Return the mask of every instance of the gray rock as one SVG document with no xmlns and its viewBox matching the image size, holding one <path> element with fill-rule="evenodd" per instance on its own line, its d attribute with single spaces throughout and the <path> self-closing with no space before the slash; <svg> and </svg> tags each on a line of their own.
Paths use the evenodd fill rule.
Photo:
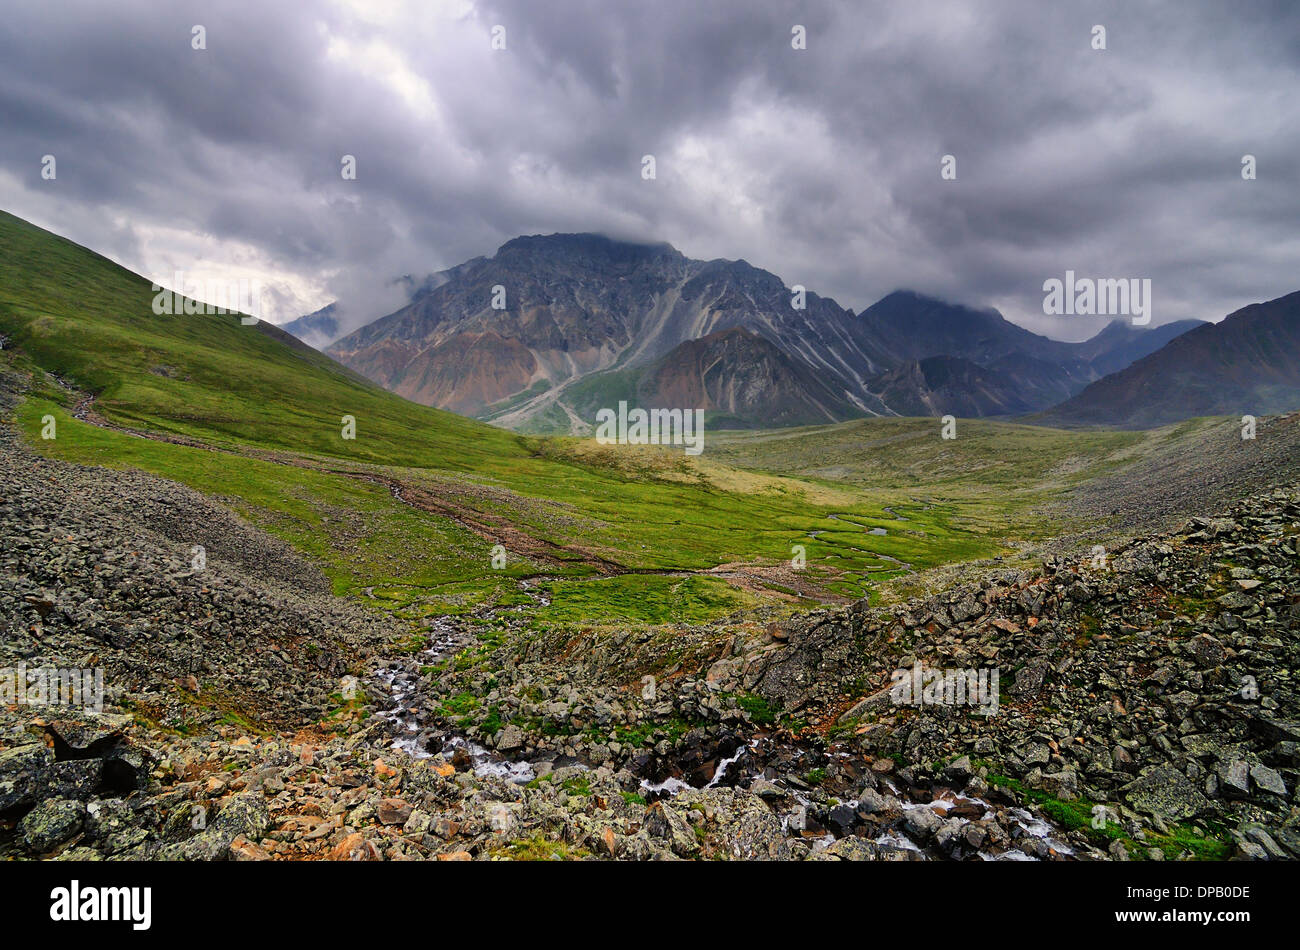
<svg viewBox="0 0 1300 950">
<path fill-rule="evenodd" d="M 907 828 L 920 839 L 928 840 L 934 836 L 945 821 L 928 806 L 908 810 L 904 822 Z"/>
<path fill-rule="evenodd" d="M 1220 762 L 1216 770 L 1220 783 L 1220 790 L 1225 796 L 1243 798 L 1247 796 L 1250 790 L 1249 779 L 1249 764 L 1242 760 L 1235 760 L 1227 763 Z"/>
<path fill-rule="evenodd" d="M 48 778 L 47 774 L 53 763 L 53 754 L 43 743 L 35 742 L 0 750 L 0 812 L 35 803 L 38 797 L 43 795 Z"/>
<path fill-rule="evenodd" d="M 879 850 L 875 843 L 859 837 L 847 837 L 838 840 L 823 850 L 820 854 L 846 861 L 873 861 L 879 858 Z"/>
<path fill-rule="evenodd" d="M 1077 773 L 1070 768 L 1059 772 L 1044 774 L 1038 782 L 1036 786 L 1056 798 L 1068 801 L 1078 797 L 1079 786 Z"/>
<path fill-rule="evenodd" d="M 134 814 L 132 810 L 124 801 L 117 799 L 93 800 L 86 805 L 87 818 L 86 823 L 87 834 L 93 839 L 101 839 L 127 830 L 133 824 Z"/>
<path fill-rule="evenodd" d="M 1290 856 L 1268 833 L 1264 828 L 1258 825 L 1251 825 L 1244 830 L 1245 836 L 1265 850 L 1271 860 L 1289 860 Z"/>
<path fill-rule="evenodd" d="M 35 806 L 19 823 L 19 831 L 27 848 L 38 854 L 42 854 L 70 839 L 82 829 L 86 813 L 86 806 L 79 801 L 68 799 L 49 799 Z"/>
<path fill-rule="evenodd" d="M 496 749 L 501 752 L 508 752 L 517 750 L 523 747 L 525 743 L 524 733 L 513 722 L 503 728 L 497 739 Z"/>
<path fill-rule="evenodd" d="M 1188 648 L 1202 666 L 1207 667 L 1212 667 L 1220 665 L 1226 657 L 1226 650 L 1221 642 L 1207 634 L 1201 634 L 1194 637 L 1189 641 Z"/>
<path fill-rule="evenodd" d="M 1136 779 L 1123 787 L 1122 791 L 1129 806 L 1135 810 L 1155 815 L 1167 821 L 1180 821 L 1198 814 L 1209 805 L 1209 801 L 1186 775 L 1168 766 L 1161 765 L 1146 770 Z"/>
<path fill-rule="evenodd" d="M 1255 765 L 1250 770 L 1250 776 L 1257 788 L 1271 794 L 1285 797 L 1287 793 L 1286 785 L 1279 773 L 1265 765 Z"/>
</svg>

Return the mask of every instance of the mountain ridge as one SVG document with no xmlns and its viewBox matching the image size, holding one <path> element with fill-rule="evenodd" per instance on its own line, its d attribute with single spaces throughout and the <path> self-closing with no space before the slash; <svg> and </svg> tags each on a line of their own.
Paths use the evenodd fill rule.
<svg viewBox="0 0 1300 950">
<path fill-rule="evenodd" d="M 905 363 L 938 357 L 967 360 L 986 370 L 1014 375 L 1015 396 L 971 370 L 950 378 L 979 382 L 980 394 L 954 392 L 956 404 L 1000 414 L 1046 410 L 1105 374 L 1093 361 L 1108 358 L 1106 369 L 1167 340 L 1174 331 L 1115 332 L 1084 344 L 1055 341 L 1014 324 L 994 309 L 977 309 L 904 290 L 891 293 L 857 315 L 815 292 L 787 287 L 779 277 L 744 260 L 693 260 L 665 242 L 632 242 L 584 233 L 519 236 L 503 243 L 492 257 L 477 257 L 443 273 L 449 277 L 398 310 L 342 337 L 327 348 L 329 355 L 381 385 L 408 398 L 525 431 L 582 431 L 591 393 L 604 387 L 627 388 L 606 374 L 637 372 L 674 354 L 689 364 L 695 351 L 681 345 L 741 327 L 783 352 L 781 378 L 811 377 L 837 395 L 811 400 L 834 410 L 833 422 L 859 416 L 904 414 L 934 398 L 898 377 L 879 382 Z M 741 418 L 763 426 L 781 418 L 808 420 L 822 413 L 769 375 L 770 389 L 759 394 L 750 375 Z M 679 407 L 713 409 L 703 384 L 690 389 L 699 405 Z M 686 365 L 655 370 L 684 379 L 693 371 Z M 897 406 L 873 387 L 887 385 Z M 731 373 L 745 374 L 732 352 Z"/>
</svg>

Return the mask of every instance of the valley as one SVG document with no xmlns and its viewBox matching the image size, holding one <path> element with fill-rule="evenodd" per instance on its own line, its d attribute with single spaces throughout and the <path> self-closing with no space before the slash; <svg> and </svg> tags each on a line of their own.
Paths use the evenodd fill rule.
<svg viewBox="0 0 1300 950">
<path fill-rule="evenodd" d="M 148 281 L 9 215 L 0 215 L 0 357 L 6 573 L 0 588 L 6 662 L 105 667 L 107 714 L 36 722 L 21 704 L 0 710 L 0 849 L 6 856 L 207 860 L 614 858 L 1077 860 L 1294 856 L 1297 837 L 1284 805 L 1295 780 L 1294 640 L 1275 631 L 1296 621 L 1297 418 L 1266 418 L 1249 444 L 1232 418 L 1197 418 L 1146 430 L 1062 429 L 990 419 L 958 419 L 957 439 L 941 439 L 938 419 L 885 417 L 764 430 L 707 430 L 705 452 L 513 432 L 399 398 L 268 325 L 242 325 L 237 314 L 154 315 Z M 889 675 L 923 660 L 932 667 L 997 666 L 1007 717 L 890 704 Z M 1235 694 L 1244 676 L 1262 685 L 1266 703 Z M 216 816 L 205 830 L 186 826 L 193 807 Z M 81 749 L 78 772 L 47 750 Z"/>
</svg>

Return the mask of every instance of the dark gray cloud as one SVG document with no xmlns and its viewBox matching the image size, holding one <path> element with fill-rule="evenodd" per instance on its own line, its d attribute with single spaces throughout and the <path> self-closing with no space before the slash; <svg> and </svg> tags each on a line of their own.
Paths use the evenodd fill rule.
<svg viewBox="0 0 1300 950">
<path fill-rule="evenodd" d="M 485 253 L 519 233 L 585 230 L 672 243 L 691 256 L 744 258 L 859 310 L 898 286 L 998 308 L 1021 324 L 1068 339 L 1090 335 L 1101 321 L 1044 316 L 1042 282 L 1072 269 L 1079 275 L 1152 278 L 1155 321 L 1211 317 L 1300 288 L 1300 8 L 1290 2 L 906 3 L 554 0 L 340 0 L 318 6 L 276 1 L 91 3 L 7 4 L 0 56 L 0 206 L 103 252 L 147 275 L 259 276 L 272 288 L 273 318 L 285 319 L 339 297 L 354 320 L 381 315 L 399 302 L 390 276 L 427 273 Z M 1243 182 L 1239 166 L 1244 153 L 1257 156 L 1259 179 Z M 940 180 L 940 157 L 956 156 L 957 181 Z M 357 181 L 340 178 L 342 155 L 356 155 Z M 656 156 L 658 179 L 641 180 L 642 155 Z M 1107 50 L 1090 48 L 1092 25 L 1106 26 Z M 44 154 L 58 159 L 56 181 L 39 176 Z M 791 49 L 793 25 L 807 27 L 808 49 Z M 193 25 L 206 27 L 207 50 L 191 49 Z M 490 49 L 493 26 L 505 27 L 506 50 Z"/>
</svg>

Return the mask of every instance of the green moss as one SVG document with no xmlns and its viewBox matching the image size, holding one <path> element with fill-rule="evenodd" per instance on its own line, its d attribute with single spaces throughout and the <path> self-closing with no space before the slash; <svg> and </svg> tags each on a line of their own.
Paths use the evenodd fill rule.
<svg viewBox="0 0 1300 950">
<path fill-rule="evenodd" d="M 586 797 L 591 796 L 590 778 L 584 774 L 565 779 L 561 784 L 561 788 L 571 795 Z"/>
<path fill-rule="evenodd" d="M 748 694 L 737 697 L 736 702 L 739 707 L 750 715 L 752 723 L 762 725 L 770 725 L 776 721 L 778 710 L 774 707 L 763 697 L 756 694 Z"/>
<path fill-rule="evenodd" d="M 477 696 L 469 692 L 461 692 L 450 697 L 442 702 L 440 709 L 443 715 L 449 717 L 462 717 L 468 715 L 482 704 Z"/>
<path fill-rule="evenodd" d="M 488 714 L 480 725 L 480 730 L 485 736 L 490 736 L 494 735 L 500 731 L 503 725 L 500 715 L 500 710 L 498 705 L 494 704 L 489 707 Z"/>
<path fill-rule="evenodd" d="M 658 721 L 644 720 L 635 724 L 618 723 L 610 727 L 589 727 L 584 734 L 593 741 L 617 741 L 624 744 L 640 747 L 652 746 L 662 740 L 675 742 L 693 728 L 707 724 L 705 721 L 691 722 L 679 716 L 673 716 L 664 720 Z"/>
</svg>

